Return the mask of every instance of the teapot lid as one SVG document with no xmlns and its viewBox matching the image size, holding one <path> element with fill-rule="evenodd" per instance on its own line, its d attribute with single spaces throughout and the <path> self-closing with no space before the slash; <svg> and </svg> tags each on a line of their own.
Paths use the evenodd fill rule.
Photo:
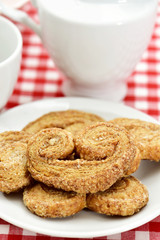
<svg viewBox="0 0 160 240">
<path fill-rule="evenodd" d="M 67 20 L 84 23 L 107 23 L 105 22 L 112 23 L 122 23 L 131 19 L 136 18 L 151 11 L 152 6 L 154 7 L 157 0 L 100 0 L 44 0 L 39 0 L 42 6 L 50 12 L 58 17 L 65 18 L 63 19 Z"/>
</svg>

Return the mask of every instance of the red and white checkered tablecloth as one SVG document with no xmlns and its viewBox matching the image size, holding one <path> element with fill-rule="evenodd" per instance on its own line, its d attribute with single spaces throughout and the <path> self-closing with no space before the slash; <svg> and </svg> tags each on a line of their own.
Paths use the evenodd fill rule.
<svg viewBox="0 0 160 240">
<path fill-rule="evenodd" d="M 43 47 L 39 38 L 30 30 L 26 27 L 18 23 L 17 25 L 21 32 L 23 37 L 23 51 L 21 68 L 18 80 L 13 93 L 8 102 L 4 110 L 14 107 L 18 105 L 47 97 L 62 97 L 61 87 L 63 80 L 46 51 Z M 136 67 L 134 72 L 127 82 L 128 86 L 127 94 L 124 100 L 124 103 L 146 113 L 160 121 L 160 3 L 159 7 L 154 32 L 148 48 L 145 52 L 141 60 Z M 100 240 L 160 240 L 160 216 L 155 219 L 142 226 L 124 233 L 115 234 L 115 235 L 96 238 L 93 239 Z M 63 238 L 51 237 L 28 231 L 15 226 L 1 219 L 0 220 L 0 240 L 53 240 L 65 239 Z M 37 13 L 30 3 L 27 3 L 22 9 L 29 14 L 32 18 L 37 19 Z"/>
</svg>

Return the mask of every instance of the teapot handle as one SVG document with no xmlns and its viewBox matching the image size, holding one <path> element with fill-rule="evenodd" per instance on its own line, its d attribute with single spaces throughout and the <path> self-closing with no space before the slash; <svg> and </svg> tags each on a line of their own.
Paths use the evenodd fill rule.
<svg viewBox="0 0 160 240">
<path fill-rule="evenodd" d="M 4 15 L 17 22 L 19 22 L 27 26 L 31 29 L 41 38 L 41 36 L 40 25 L 36 23 L 24 12 L 20 10 L 14 9 L 11 8 L 7 6 L 1 2 L 0 3 L 0 12 Z"/>
</svg>

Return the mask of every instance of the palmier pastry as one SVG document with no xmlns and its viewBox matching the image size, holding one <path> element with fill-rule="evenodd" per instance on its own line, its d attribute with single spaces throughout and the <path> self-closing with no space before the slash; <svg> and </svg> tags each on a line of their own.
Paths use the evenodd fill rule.
<svg viewBox="0 0 160 240">
<path fill-rule="evenodd" d="M 141 160 L 141 156 L 140 151 L 136 146 L 136 154 L 134 159 L 131 163 L 129 169 L 126 171 L 125 176 L 128 176 L 135 172 L 136 172 L 140 165 Z"/>
<path fill-rule="evenodd" d="M 11 146 L 8 145 L 2 148 L 0 148 L 0 191 L 7 193 L 13 192 L 19 190 L 25 186 L 29 185 L 31 181 L 31 178 L 26 166 L 27 158 L 27 148 L 26 144 L 20 142 L 16 142 L 10 145 Z"/>
<path fill-rule="evenodd" d="M 98 124 L 95 131 L 95 128 L 90 127 L 90 131 L 87 130 L 88 132 L 85 136 L 83 131 L 81 135 L 76 141 L 76 149 L 78 153 L 79 153 L 81 158 L 88 159 L 102 159 L 109 156 L 109 152 L 113 150 L 110 144 L 108 146 L 109 140 L 108 142 L 110 135 L 114 143 L 114 135 L 113 135 L 108 132 L 108 136 L 103 133 L 103 126 L 105 126 L 106 125 L 102 123 L 103 124 L 100 124 L 101 131 L 98 127 Z M 141 155 L 139 150 L 136 146 L 135 148 L 136 154 L 132 161 L 130 162 L 130 166 L 127 170 L 125 174 L 126 176 L 129 175 L 130 175 L 135 172 L 138 168 L 140 164 L 141 159 Z M 98 135 L 98 137 L 97 139 L 95 138 L 96 134 L 96 130 Z M 107 138 L 107 143 L 106 145 L 106 141 L 104 141 L 104 138 Z M 113 149 L 115 147 L 114 144 L 112 145 Z M 86 145 L 86 141 L 87 139 L 88 143 Z M 103 154 L 105 155 L 100 155 L 99 157 L 99 154 Z M 96 154 L 98 154 L 97 158 L 96 155 Z M 89 134 L 89 139 L 88 137 Z M 93 135 L 93 140 L 92 138 Z M 96 152 L 93 151 L 95 150 Z M 94 139 L 94 143 L 93 141 Z"/>
<path fill-rule="evenodd" d="M 160 125 L 149 122 L 143 121 L 136 119 L 121 118 L 117 118 L 110 121 L 111 123 L 117 124 L 124 127 L 134 136 L 136 145 L 139 148 L 142 159 L 144 159 L 153 160 L 158 162 L 160 159 Z"/>
<path fill-rule="evenodd" d="M 122 178 L 123 179 L 117 181 L 114 185 L 107 190 L 103 192 L 99 192 L 94 194 L 89 194 L 87 198 L 87 207 L 91 210 L 100 213 L 108 215 L 114 215 L 127 216 L 132 215 L 137 212 L 143 207 L 147 204 L 149 197 L 148 191 L 146 187 L 138 180 L 134 177 L 132 176 L 128 176 L 130 177 Z"/>
<path fill-rule="evenodd" d="M 13 192 L 19 190 L 25 186 L 29 185 L 31 181 L 31 177 L 27 169 L 26 163 L 27 161 L 27 143 L 30 136 L 30 134 L 24 132 L 12 131 L 8 131 L 6 132 L 0 133 L 0 191 L 7 193 Z"/>
<path fill-rule="evenodd" d="M 66 192 L 62 190 L 58 190 L 54 188 L 51 188 L 43 184 L 37 183 L 36 185 L 27 187 L 24 191 L 23 195 L 23 199 L 24 203 L 29 210 L 37 215 L 42 217 L 57 218 L 65 217 L 70 216 L 80 211 L 85 207 L 86 207 L 86 195 L 73 192 Z"/>
<path fill-rule="evenodd" d="M 7 131 L 0 133 L 0 147 L 2 146 L 6 146 L 8 143 L 9 145 L 16 142 L 20 142 L 27 143 L 29 139 L 31 136 L 31 134 L 29 134 L 23 131 Z"/>
<path fill-rule="evenodd" d="M 73 133 L 75 133 L 80 130 L 85 126 L 95 122 L 105 121 L 105 120 L 98 116 L 94 114 L 76 110 L 67 110 L 65 111 L 51 112 L 42 116 L 34 121 L 29 123 L 29 124 L 22 129 L 25 131 L 31 133 L 35 133 L 42 129 L 55 127 L 65 129 Z"/>
<path fill-rule="evenodd" d="M 130 166 L 136 155 L 136 148 L 128 132 L 123 128 L 118 127 L 106 122 L 92 125 L 85 128 L 74 141 L 75 141 L 75 159 L 71 159 L 68 157 L 73 155 L 74 149 L 73 138 L 71 133 L 65 130 L 58 128 L 53 128 L 41 130 L 31 138 L 28 144 L 28 168 L 33 178 L 55 188 L 60 188 L 69 191 L 73 191 L 81 193 L 93 193 L 99 191 L 103 191 L 108 188 L 126 173 Z"/>
</svg>

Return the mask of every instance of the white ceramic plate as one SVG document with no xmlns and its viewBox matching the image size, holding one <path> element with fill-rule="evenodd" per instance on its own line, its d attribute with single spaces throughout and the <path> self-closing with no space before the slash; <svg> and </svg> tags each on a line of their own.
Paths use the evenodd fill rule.
<svg viewBox="0 0 160 240">
<path fill-rule="evenodd" d="M 160 164 L 149 161 L 142 161 L 139 169 L 134 175 L 146 185 L 149 191 L 150 197 L 149 204 L 138 213 L 130 217 L 109 217 L 92 212 L 88 210 L 84 210 L 74 216 L 63 219 L 43 219 L 29 212 L 23 204 L 21 194 L 15 194 L 7 195 L 0 193 L 0 217 L 9 222 L 20 227 L 36 232 L 57 237 L 64 237 L 85 238 L 103 236 L 119 233 L 135 228 L 151 220 L 160 214 L 160 186 L 159 182 L 160 178 Z M 57 98 L 55 99 L 48 99 L 27 104 L 14 108 L 0 115 L 0 132 L 7 130 L 20 130 L 29 122 L 46 113 L 52 111 L 72 109 L 77 109 L 95 113 L 98 114 L 108 120 L 117 117 L 136 118 L 157 123 L 154 119 L 138 111 L 121 104 L 113 103 L 105 101 L 83 98 Z"/>
</svg>

